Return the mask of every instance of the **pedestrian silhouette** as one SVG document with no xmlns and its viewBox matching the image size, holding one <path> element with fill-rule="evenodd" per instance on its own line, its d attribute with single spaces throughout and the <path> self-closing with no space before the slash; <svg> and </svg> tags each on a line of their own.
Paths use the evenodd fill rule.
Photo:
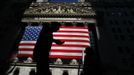
<svg viewBox="0 0 134 75">
<path fill-rule="evenodd" d="M 59 40 L 57 40 L 53 39 L 53 37 L 52 33 L 57 31 L 59 29 L 60 25 L 60 23 L 56 22 L 52 22 L 51 24 L 49 23 L 43 23 L 43 27 L 41 31 L 38 39 L 34 49 L 33 58 L 36 63 L 37 61 L 37 75 L 42 75 L 43 74 L 48 75 L 49 73 L 49 53 L 51 48 L 52 42 L 54 42 L 60 45 L 62 45 L 60 44 L 64 43 Z"/>
</svg>

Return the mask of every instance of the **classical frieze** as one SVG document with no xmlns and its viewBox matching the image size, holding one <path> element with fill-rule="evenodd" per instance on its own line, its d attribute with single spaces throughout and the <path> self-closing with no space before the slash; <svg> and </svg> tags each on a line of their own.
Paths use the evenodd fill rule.
<svg viewBox="0 0 134 75">
<path fill-rule="evenodd" d="M 31 3 L 33 4 L 29 7 L 30 8 L 26 10 L 24 14 L 25 15 L 45 15 L 43 16 L 48 15 L 77 15 L 75 16 L 79 15 L 83 15 L 94 16 L 95 14 L 94 10 L 90 7 L 91 5 L 90 4 L 76 3 L 69 3 L 71 4 L 63 3 Z"/>
</svg>

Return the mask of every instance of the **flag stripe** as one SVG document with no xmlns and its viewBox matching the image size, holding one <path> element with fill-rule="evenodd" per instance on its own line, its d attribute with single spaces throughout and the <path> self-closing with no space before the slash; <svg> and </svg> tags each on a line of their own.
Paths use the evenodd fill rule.
<svg viewBox="0 0 134 75">
<path fill-rule="evenodd" d="M 33 57 L 33 54 L 21 54 L 21 53 L 16 56 L 20 57 Z"/>
<path fill-rule="evenodd" d="M 72 33 L 70 32 L 82 33 L 90 33 L 87 31 L 85 31 L 81 30 L 83 31 L 79 30 L 80 31 L 76 30 L 78 31 L 74 30 L 73 31 L 71 30 L 61 30 L 57 32 L 65 32 Z"/>
<path fill-rule="evenodd" d="M 87 26 L 83 27 L 71 26 L 62 26 L 59 28 L 64 28 L 75 29 L 87 29 L 88 27 Z"/>
<path fill-rule="evenodd" d="M 53 50 L 55 49 L 51 50 L 51 52 L 64 52 L 73 53 L 77 52 L 78 53 L 82 53 L 82 50 Z"/>
<path fill-rule="evenodd" d="M 22 41 L 19 43 L 29 43 L 34 44 L 32 43 L 36 44 L 36 41 Z"/>
<path fill-rule="evenodd" d="M 78 59 L 82 59 L 82 57 L 80 56 L 68 56 L 56 55 L 50 55 L 49 58 L 57 58 L 70 59 L 75 59 L 73 58 Z M 31 54 L 20 54 L 16 56 L 20 57 L 33 57 L 33 55 Z"/>
<path fill-rule="evenodd" d="M 33 49 L 23 48 L 19 48 L 19 51 L 33 51 Z"/>
<path fill-rule="evenodd" d="M 60 27 L 59 31 L 63 31 L 61 30 L 68 31 L 82 31 L 86 32 L 84 31 L 88 32 L 88 30 L 84 28 L 75 28 L 71 27 L 67 28 L 68 27 L 64 28 Z"/>
<path fill-rule="evenodd" d="M 86 42 L 84 41 L 84 42 L 64 42 L 64 44 L 62 46 L 88 46 L 90 45 L 89 42 L 87 41 Z M 22 44 L 18 44 L 22 46 L 34 46 L 35 44 L 34 43 L 22 43 Z M 60 46 L 55 43 L 52 44 L 52 46 Z M 70 40 L 67 40 L 67 41 L 70 41 Z M 65 40 L 64 40 L 65 41 Z M 72 40 L 71 40 L 72 41 Z"/>
<path fill-rule="evenodd" d="M 76 53 L 78 52 L 73 53 L 61 52 L 50 52 L 50 55 L 57 55 L 70 56 L 82 56 L 82 53 Z"/>
<path fill-rule="evenodd" d="M 90 45 L 71 45 L 67 44 L 69 45 L 63 45 L 61 46 L 68 47 L 88 47 Z M 60 45 L 54 44 L 51 45 L 54 46 L 58 46 Z"/>
<path fill-rule="evenodd" d="M 69 42 L 64 42 L 64 44 L 69 44 L 73 45 L 71 44 L 78 45 L 76 44 L 85 45 L 89 45 L 89 41 L 85 41 L 81 40 L 83 41 L 75 40 L 64 40 L 62 41 L 67 41 Z M 35 43 L 20 43 L 20 45 L 33 45 L 31 44 L 35 45 Z M 53 44 L 55 44 L 54 41 Z"/>
<path fill-rule="evenodd" d="M 19 48 L 23 48 L 30 49 L 34 49 L 35 46 L 29 46 L 25 45 L 27 46 L 19 46 Z"/>
<path fill-rule="evenodd" d="M 54 35 L 54 39 L 59 39 L 63 40 L 61 39 L 67 40 L 65 39 L 69 40 L 67 39 L 72 40 L 88 40 L 86 41 L 90 40 L 87 38 L 75 37 L 70 37 L 72 38 L 68 37 L 55 37 Z"/>
<path fill-rule="evenodd" d="M 85 50 L 85 48 L 83 47 L 62 47 L 56 46 L 58 47 L 52 46 L 51 49 L 57 49 L 61 50 L 59 49 L 64 50 L 77 50 L 75 49 L 80 50 Z"/>
<path fill-rule="evenodd" d="M 84 50 L 66 50 L 62 49 L 64 50 L 58 49 L 52 49 L 51 52 L 82 52 Z M 21 49 L 18 51 L 33 51 L 33 49 Z"/>
<path fill-rule="evenodd" d="M 57 55 L 70 56 L 82 56 L 82 54 L 78 52 L 73 53 L 61 52 L 50 52 L 50 55 Z M 19 54 L 28 54 L 32 55 L 33 53 L 33 51 L 19 51 Z"/>
<path fill-rule="evenodd" d="M 67 43 L 72 42 L 74 43 L 75 42 L 81 43 L 79 42 L 84 43 L 89 43 L 90 40 L 72 40 L 64 39 L 66 40 L 62 39 L 63 40 L 59 39 L 62 41 L 69 42 Z"/>
<path fill-rule="evenodd" d="M 89 45 L 89 42 L 76 42 L 73 40 L 70 42 L 64 42 L 64 44 L 77 45 Z M 55 44 L 54 41 L 53 44 Z M 75 42 L 72 42 L 73 41 Z"/>
<path fill-rule="evenodd" d="M 19 54 L 31 54 L 32 56 L 33 52 L 34 51 L 19 51 Z"/>
<path fill-rule="evenodd" d="M 70 37 L 83 38 L 88 38 L 89 40 L 89 36 L 85 36 L 77 35 L 54 35 L 54 37 Z"/>
<path fill-rule="evenodd" d="M 73 35 L 86 36 L 90 36 L 86 33 L 82 33 L 70 32 L 71 33 L 67 32 L 57 32 L 53 33 L 54 37 L 56 35 L 64 35 L 62 36 L 67 35 Z"/>
<path fill-rule="evenodd" d="M 67 47 L 61 46 L 63 47 L 57 46 L 58 47 L 52 46 L 51 49 L 60 49 L 69 50 L 73 50 L 77 49 L 80 50 L 84 50 L 86 48 L 82 47 Z M 33 49 L 34 49 L 34 46 L 19 46 L 19 48 L 20 48 Z"/>
</svg>

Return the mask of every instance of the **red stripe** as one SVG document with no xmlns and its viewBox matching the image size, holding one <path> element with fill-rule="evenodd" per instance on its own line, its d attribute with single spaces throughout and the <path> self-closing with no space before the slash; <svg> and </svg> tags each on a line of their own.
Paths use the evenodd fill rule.
<svg viewBox="0 0 134 75">
<path fill-rule="evenodd" d="M 67 44 L 63 45 L 65 44 L 62 45 L 52 44 L 53 48 L 54 46 L 57 47 L 55 46 L 62 47 L 88 47 L 88 45 L 72 45 L 68 44 L 67 46 Z"/>
<path fill-rule="evenodd" d="M 72 37 L 75 38 L 73 37 L 78 38 L 80 37 L 81 38 L 88 38 L 89 40 L 90 36 L 86 36 L 76 35 L 59 35 L 61 34 L 55 35 L 54 33 L 53 37 L 64 37 L 62 38 L 66 37 L 70 37 L 70 38 Z"/>
<path fill-rule="evenodd" d="M 60 41 L 67 42 L 71 42 L 69 43 L 74 42 L 79 42 L 86 43 L 90 43 L 90 41 L 82 40 L 62 40 Z M 77 45 L 68 44 L 64 44 L 63 42 L 62 46 L 77 46 L 75 47 L 80 46 L 84 46 L 85 47 L 86 46 L 87 48 L 87 45 L 81 45 L 83 44 L 79 45 L 75 44 Z M 35 46 L 35 44 L 21 44 L 18 46 Z M 54 44 L 51 45 L 54 46 L 58 46 L 60 45 Z M 21 47 L 20 49 L 22 49 Z"/>
<path fill-rule="evenodd" d="M 76 52 L 74 51 L 79 52 L 83 52 L 80 50 L 63 50 L 65 49 L 61 50 L 55 49 L 51 49 L 50 52 L 53 51 L 59 52 L 57 51 L 61 52 L 65 52 L 63 51 L 68 52 Z M 19 51 L 32 51 L 34 50 L 23 49 L 19 49 Z"/>
<path fill-rule="evenodd" d="M 33 51 L 33 49 L 23 48 L 19 48 L 19 51 Z"/>
<path fill-rule="evenodd" d="M 49 58 L 59 58 L 70 59 L 70 58 L 73 59 L 82 59 L 82 56 L 66 56 L 54 55 L 50 55 Z"/>
<path fill-rule="evenodd" d="M 76 29 L 87 29 L 89 27 L 85 26 L 81 27 L 73 26 L 60 26 L 60 28 L 65 28 Z"/>
<path fill-rule="evenodd" d="M 74 52 L 72 53 L 76 52 L 80 52 L 81 54 L 82 50 L 63 50 L 65 49 L 61 50 L 55 49 L 51 49 L 50 52 Z M 34 51 L 31 49 L 19 49 L 19 51 Z"/>
<path fill-rule="evenodd" d="M 56 40 L 60 40 L 64 42 L 71 42 L 69 43 L 74 42 L 83 42 L 81 43 L 85 42 L 89 43 L 90 39 L 85 39 L 87 38 L 83 39 L 75 39 L 77 40 L 73 39 L 67 39 L 70 37 L 66 38 L 62 37 L 64 38 L 60 37 L 62 38 L 56 37 L 55 38 Z M 71 36 L 70 38 L 72 38 Z M 53 40 L 53 42 L 54 42 L 54 41 Z"/>
<path fill-rule="evenodd" d="M 78 49 L 74 50 L 63 50 L 65 49 L 61 50 L 55 49 L 51 49 L 50 52 L 53 51 L 59 52 L 57 51 L 62 52 L 76 52 L 74 51 L 78 52 L 82 52 L 82 50 L 76 50 Z M 34 51 L 31 49 L 32 50 L 24 49 L 19 49 L 19 51 Z"/>
<path fill-rule="evenodd" d="M 57 37 L 64 37 L 62 38 L 67 37 L 77 37 L 75 38 L 79 37 L 84 38 L 89 38 L 89 36 L 85 36 L 77 35 L 59 35 L 55 34 L 52 36 Z"/>
<path fill-rule="evenodd" d="M 82 56 L 66 56 L 54 55 L 50 55 L 49 58 L 58 58 L 71 59 L 82 59 Z M 21 57 L 33 57 L 33 55 L 27 54 L 19 54 L 16 56 Z"/>
<path fill-rule="evenodd" d="M 56 33 L 73 33 L 71 32 L 76 33 L 85 33 L 89 34 L 89 32 L 79 31 L 65 31 L 61 30 L 57 32 L 53 32 Z"/>
<path fill-rule="evenodd" d="M 49 52 L 60 52 L 73 53 L 82 53 L 82 50 L 54 50 L 54 49 Z"/>
<path fill-rule="evenodd" d="M 33 57 L 33 55 L 31 54 L 19 54 L 16 56 L 21 57 Z"/>
<path fill-rule="evenodd" d="M 86 42 L 84 43 L 90 43 L 90 39 L 89 41 L 85 40 L 63 40 L 65 39 L 61 40 L 61 41 L 68 42 L 84 42 L 82 43 Z M 35 46 L 34 42 L 33 44 L 24 43 L 20 43 L 19 46 Z M 69 45 L 69 44 L 68 43 L 68 45 Z"/>
<path fill-rule="evenodd" d="M 73 33 L 71 32 L 78 33 L 87 33 L 88 34 L 90 32 L 86 31 L 76 31 L 78 30 L 74 31 L 75 30 L 72 31 L 62 30 L 57 31 L 63 33 L 61 32 Z M 55 33 L 56 33 L 56 32 L 55 31 Z"/>
<path fill-rule="evenodd" d="M 67 42 L 81 42 L 82 41 L 87 42 L 91 41 L 88 39 L 84 40 L 80 39 L 82 40 L 77 39 L 79 40 L 74 40 L 64 39 L 60 39 L 56 38 L 59 40 Z M 71 38 L 71 37 L 70 36 L 70 38 Z"/>
<path fill-rule="evenodd" d="M 55 49 L 51 49 L 50 52 L 67 52 L 72 53 L 70 52 L 74 53 L 77 52 L 81 53 L 83 51 L 81 50 L 63 50 L 65 49 L 61 50 Z M 34 50 L 23 49 L 19 49 L 19 51 L 32 51 Z"/>
</svg>

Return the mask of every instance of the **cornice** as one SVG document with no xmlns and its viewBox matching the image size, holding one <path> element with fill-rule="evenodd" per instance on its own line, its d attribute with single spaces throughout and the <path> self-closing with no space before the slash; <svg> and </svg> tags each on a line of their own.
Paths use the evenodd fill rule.
<svg viewBox="0 0 134 75">
<path fill-rule="evenodd" d="M 24 14 L 25 18 L 27 16 L 36 16 L 40 17 L 55 16 L 94 16 L 96 15 L 94 11 L 91 7 L 91 4 L 87 3 L 83 4 L 85 3 L 67 3 L 69 4 L 65 3 L 32 3 L 30 7 L 28 7 L 30 8 L 26 10 Z"/>
</svg>

